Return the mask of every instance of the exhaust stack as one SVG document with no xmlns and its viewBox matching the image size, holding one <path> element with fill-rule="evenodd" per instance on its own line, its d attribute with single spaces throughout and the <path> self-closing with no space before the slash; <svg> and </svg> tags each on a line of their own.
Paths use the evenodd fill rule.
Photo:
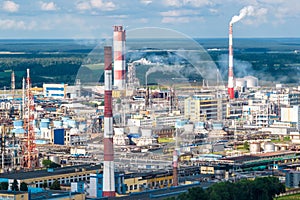
<svg viewBox="0 0 300 200">
<path fill-rule="evenodd" d="M 125 66 L 125 39 L 126 41 L 125 31 L 123 28 L 123 26 L 114 26 L 113 38 L 114 58 L 114 86 L 117 87 L 118 90 L 124 90 L 126 86 L 126 79 L 125 75 L 126 71 Z"/>
<path fill-rule="evenodd" d="M 104 60 L 105 66 L 104 70 L 105 76 L 105 82 L 104 113 L 104 160 L 103 183 L 103 197 L 115 197 L 115 186 L 114 163 L 114 159 L 113 136 L 113 126 L 112 103 L 112 49 L 109 45 L 104 48 Z"/>
<path fill-rule="evenodd" d="M 233 64 L 233 40 L 232 27 L 232 23 L 230 23 L 229 28 L 229 59 L 228 76 L 228 95 L 230 99 L 234 99 L 234 81 Z"/>
</svg>

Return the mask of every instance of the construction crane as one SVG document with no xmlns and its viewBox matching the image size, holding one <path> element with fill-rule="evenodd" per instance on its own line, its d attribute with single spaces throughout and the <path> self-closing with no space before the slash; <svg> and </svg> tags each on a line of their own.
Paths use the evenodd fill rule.
<svg viewBox="0 0 300 200">
<path fill-rule="evenodd" d="M 22 155 L 23 156 L 22 163 L 22 167 L 26 169 L 32 170 L 37 167 L 38 167 L 38 153 L 36 148 L 35 139 L 35 135 L 33 126 L 34 116 L 34 112 L 35 108 L 34 103 L 34 98 L 32 93 L 31 92 L 31 83 L 29 69 L 27 69 L 26 90 L 26 97 L 27 102 L 25 104 L 25 110 L 24 115 L 25 113 L 24 120 L 24 128 L 25 132 L 24 136 L 25 136 L 23 144 Z"/>
</svg>

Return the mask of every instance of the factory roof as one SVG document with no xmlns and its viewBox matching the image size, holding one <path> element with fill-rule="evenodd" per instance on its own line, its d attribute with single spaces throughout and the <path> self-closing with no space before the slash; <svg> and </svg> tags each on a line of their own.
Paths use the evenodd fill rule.
<svg viewBox="0 0 300 200">
<path fill-rule="evenodd" d="M 236 163 L 241 163 L 249 161 L 253 161 L 261 159 L 268 159 L 272 158 L 275 159 L 275 158 L 289 155 L 293 155 L 300 152 L 290 151 L 278 151 L 276 152 L 270 152 L 258 154 L 246 155 L 234 157 L 230 157 L 219 159 L 221 160 L 228 161 L 232 161 Z"/>
<path fill-rule="evenodd" d="M 255 156 L 262 157 L 267 157 L 278 156 L 282 156 L 290 154 L 300 153 L 300 152 L 292 151 L 288 151 L 288 150 L 286 151 L 282 151 L 270 152 L 258 154 L 255 154 Z"/>
<path fill-rule="evenodd" d="M 66 167 L 56 168 L 52 170 L 42 170 L 30 171 L 24 172 L 26 171 L 17 172 L 13 172 L 0 174 L 0 179 L 3 178 L 11 179 L 24 180 L 33 178 L 37 178 L 42 177 L 59 175 L 64 174 L 80 172 L 85 171 L 96 170 L 100 170 L 102 167 L 102 165 L 78 165 L 74 166 Z"/>
<path fill-rule="evenodd" d="M 155 177 L 156 177 L 160 175 L 172 175 L 172 171 L 164 170 L 162 171 L 158 171 L 144 172 L 140 172 L 125 174 L 125 177 L 127 178 L 131 178 L 144 177 L 142 178 L 146 177 L 150 177 L 148 176 Z"/>
</svg>

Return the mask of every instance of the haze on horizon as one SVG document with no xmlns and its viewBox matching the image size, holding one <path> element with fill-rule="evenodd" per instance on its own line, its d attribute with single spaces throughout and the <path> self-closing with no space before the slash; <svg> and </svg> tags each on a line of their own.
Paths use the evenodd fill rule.
<svg viewBox="0 0 300 200">
<path fill-rule="evenodd" d="M 124 25 L 127 30 L 146 27 L 158 27 L 176 30 L 185 34 L 191 37 L 202 38 L 226 38 L 228 34 L 228 26 L 233 16 L 238 15 L 241 9 L 247 6 L 253 6 L 253 12 L 238 22 L 234 24 L 234 36 L 240 38 L 253 38 L 260 37 L 264 38 L 279 37 L 300 37 L 298 29 L 300 25 L 300 8 L 298 0 L 185 0 L 85 0 L 43 0 L 39 1 L 29 0 L 25 1 L 19 0 L 0 0 L 0 39 L 39 39 L 43 38 L 52 39 L 60 38 L 73 39 L 95 39 L 112 37 L 112 25 Z"/>
</svg>

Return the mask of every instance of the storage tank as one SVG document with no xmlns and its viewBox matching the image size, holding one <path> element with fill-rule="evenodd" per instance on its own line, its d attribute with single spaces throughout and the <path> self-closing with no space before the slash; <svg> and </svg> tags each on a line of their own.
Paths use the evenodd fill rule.
<svg viewBox="0 0 300 200">
<path fill-rule="evenodd" d="M 250 144 L 250 153 L 253 154 L 259 153 L 261 150 L 260 142 L 253 142 L 251 143 Z"/>
<path fill-rule="evenodd" d="M 246 80 L 247 84 L 247 88 L 259 87 L 258 86 L 258 79 L 256 77 L 252 76 L 247 76 L 243 78 Z"/>
<path fill-rule="evenodd" d="M 11 107 L 11 103 L 9 102 L 7 102 L 5 106 L 7 107 L 5 107 L 8 111 Z"/>
<path fill-rule="evenodd" d="M 247 85 L 247 81 L 243 78 L 237 78 L 235 79 L 236 83 L 236 87 L 246 87 Z"/>
<path fill-rule="evenodd" d="M 0 107 L 2 110 L 6 109 L 6 103 L 5 102 L 1 102 L 0 105 Z"/>
<path fill-rule="evenodd" d="M 129 129 L 129 133 L 134 134 L 139 133 L 139 127 L 137 126 L 130 126 Z"/>
<path fill-rule="evenodd" d="M 114 128 L 114 134 L 117 135 L 124 135 L 124 128 Z"/>
<path fill-rule="evenodd" d="M 275 145 L 271 142 L 266 142 L 264 145 L 264 152 L 274 152 L 275 150 Z"/>
<path fill-rule="evenodd" d="M 141 129 L 142 136 L 148 138 L 150 138 L 152 135 L 152 129 Z"/>
</svg>

